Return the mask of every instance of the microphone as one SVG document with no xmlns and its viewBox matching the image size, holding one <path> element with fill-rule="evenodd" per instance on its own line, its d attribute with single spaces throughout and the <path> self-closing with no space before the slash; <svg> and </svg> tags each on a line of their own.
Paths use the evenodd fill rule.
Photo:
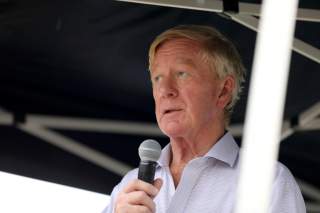
<svg viewBox="0 0 320 213">
<path fill-rule="evenodd" d="M 160 144 L 156 141 L 151 139 L 147 139 L 141 143 L 138 150 L 141 161 L 140 161 L 138 173 L 138 179 L 139 179 L 152 184 L 154 180 L 155 173 L 157 162 L 155 162 L 159 159 L 161 152 L 161 148 Z"/>
</svg>

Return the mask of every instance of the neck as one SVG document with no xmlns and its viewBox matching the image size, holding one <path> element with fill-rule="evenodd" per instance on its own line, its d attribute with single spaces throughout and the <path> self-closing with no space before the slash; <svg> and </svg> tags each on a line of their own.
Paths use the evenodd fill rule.
<svg viewBox="0 0 320 213">
<path fill-rule="evenodd" d="M 175 165 L 186 164 L 191 160 L 195 158 L 204 156 L 212 147 L 224 134 L 225 130 L 224 131 L 224 128 L 212 132 L 210 137 L 207 137 L 203 138 L 203 135 L 198 135 L 198 137 L 190 138 L 179 137 L 175 138 L 170 138 L 172 153 L 170 165 Z"/>
<path fill-rule="evenodd" d="M 199 157 L 204 156 L 219 139 L 224 135 L 225 130 L 223 124 L 215 126 L 214 128 L 204 128 L 199 134 L 193 135 L 189 135 L 185 137 L 170 137 L 170 141 L 172 154 L 171 159 L 170 166 L 170 170 L 174 180 L 175 186 L 177 186 L 180 180 L 180 177 L 185 166 L 189 161 L 195 158 Z"/>
</svg>

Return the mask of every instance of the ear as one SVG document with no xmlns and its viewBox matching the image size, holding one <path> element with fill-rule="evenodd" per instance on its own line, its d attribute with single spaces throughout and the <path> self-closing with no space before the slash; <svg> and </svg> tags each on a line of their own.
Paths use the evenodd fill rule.
<svg viewBox="0 0 320 213">
<path fill-rule="evenodd" d="M 232 96 L 232 92 L 234 89 L 235 85 L 235 81 L 234 76 L 230 75 L 229 75 L 222 79 L 221 82 L 221 87 L 217 102 L 217 105 L 223 109 L 225 108 L 227 104 L 231 101 Z"/>
</svg>

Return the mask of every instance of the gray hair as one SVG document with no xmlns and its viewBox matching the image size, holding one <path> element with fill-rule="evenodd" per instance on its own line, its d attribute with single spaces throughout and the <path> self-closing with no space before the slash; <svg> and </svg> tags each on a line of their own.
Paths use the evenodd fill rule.
<svg viewBox="0 0 320 213">
<path fill-rule="evenodd" d="M 180 25 L 167 30 L 156 37 L 152 43 L 149 50 L 149 70 L 151 70 L 151 66 L 155 56 L 157 49 L 165 42 L 173 39 L 184 38 L 192 40 L 198 42 L 201 46 L 201 53 L 204 60 L 208 63 L 212 70 L 217 72 L 218 78 L 223 79 L 229 75 L 233 76 L 235 80 L 235 87 L 232 93 L 232 98 L 225 108 L 225 123 L 227 127 L 230 121 L 230 117 L 236 102 L 238 101 L 242 90 L 242 84 L 244 81 L 245 71 L 240 55 L 237 50 L 233 43 L 229 40 L 217 30 L 212 27 L 207 26 L 195 25 Z"/>
</svg>

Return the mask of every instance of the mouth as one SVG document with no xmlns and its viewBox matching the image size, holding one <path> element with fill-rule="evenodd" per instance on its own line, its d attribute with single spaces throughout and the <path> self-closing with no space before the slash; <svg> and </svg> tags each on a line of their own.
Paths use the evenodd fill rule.
<svg viewBox="0 0 320 213">
<path fill-rule="evenodd" d="M 168 110 L 164 110 L 163 115 L 172 114 L 170 113 L 178 112 L 182 111 L 182 109 L 166 109 Z"/>
</svg>

